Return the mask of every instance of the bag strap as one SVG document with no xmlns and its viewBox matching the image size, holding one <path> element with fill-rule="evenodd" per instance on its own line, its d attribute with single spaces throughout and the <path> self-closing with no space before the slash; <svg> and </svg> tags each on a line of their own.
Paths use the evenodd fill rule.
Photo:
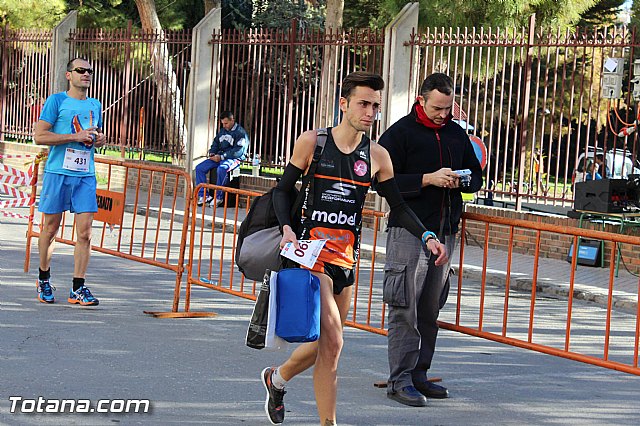
<svg viewBox="0 0 640 426">
<path fill-rule="evenodd" d="M 313 189 L 314 177 L 317 166 L 322 156 L 323 152 L 328 136 L 328 128 L 317 129 L 317 135 L 315 148 L 312 162 L 307 173 L 303 179 L 302 187 L 294 204 L 292 212 L 295 214 L 306 199 L 306 202 L 302 207 L 306 209 L 313 204 Z"/>
</svg>

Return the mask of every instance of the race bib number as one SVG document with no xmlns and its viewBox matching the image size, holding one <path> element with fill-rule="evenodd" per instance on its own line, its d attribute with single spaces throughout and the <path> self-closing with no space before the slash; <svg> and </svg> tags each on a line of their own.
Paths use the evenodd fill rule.
<svg viewBox="0 0 640 426">
<path fill-rule="evenodd" d="M 282 250 L 280 254 L 285 257 L 294 261 L 308 268 L 312 268 L 315 264 L 320 253 L 326 242 L 326 240 L 300 240 L 298 241 L 300 248 L 298 249 L 295 248 L 292 242 L 287 243 Z"/>
<path fill-rule="evenodd" d="M 63 165 L 63 168 L 67 170 L 82 172 L 89 172 L 89 164 L 91 151 L 80 149 L 67 148 L 65 154 Z"/>
</svg>

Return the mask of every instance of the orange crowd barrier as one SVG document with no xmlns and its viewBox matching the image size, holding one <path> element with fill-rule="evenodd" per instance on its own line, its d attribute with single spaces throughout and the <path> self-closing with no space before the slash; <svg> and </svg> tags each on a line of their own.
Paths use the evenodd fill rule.
<svg viewBox="0 0 640 426">
<path fill-rule="evenodd" d="M 549 225 L 529 221 L 513 220 L 467 213 L 463 218 L 461 235 L 465 235 L 469 221 L 481 223 L 486 229 L 481 239 L 483 253 L 481 257 L 482 280 L 463 280 L 465 265 L 465 250 L 469 250 L 467 239 L 460 239 L 459 248 L 458 276 L 453 278 L 450 302 L 443 310 L 440 323 L 443 328 L 511 345 L 639 375 L 638 360 L 639 312 L 620 321 L 611 302 L 615 280 L 613 269 L 609 270 L 609 301 L 604 309 L 586 303 L 575 304 L 573 298 L 577 257 L 577 251 L 565 269 L 567 277 L 555 276 L 558 281 L 566 281 L 569 295 L 567 300 L 553 299 L 535 294 L 538 282 L 539 247 L 544 238 L 557 238 L 561 235 L 573 240 L 575 246 L 579 238 L 598 239 L 611 242 L 611 257 L 620 243 L 640 245 L 640 238 L 603 232 Z M 257 192 L 202 185 L 225 193 L 225 203 L 217 208 L 192 206 L 185 312 L 188 317 L 191 308 L 192 286 L 206 287 L 255 301 L 257 282 L 247 283 L 234 264 L 237 230 Z M 363 231 L 361 255 L 357 265 L 352 305 L 346 325 L 386 336 L 385 305 L 382 300 L 383 262 L 384 251 L 377 251 L 381 212 L 365 211 L 364 216 L 372 225 Z M 513 251 L 524 232 L 536 234 L 535 250 L 525 250 L 527 256 L 526 263 L 532 267 L 529 304 L 523 305 L 521 294 L 511 293 L 511 276 L 516 275 L 513 270 Z M 506 262 L 497 266 L 490 255 L 493 238 L 504 238 L 508 235 L 510 239 Z M 487 282 L 487 271 L 490 267 L 505 271 L 506 283 L 504 290 L 498 290 Z M 536 304 L 551 303 L 552 318 L 547 318 L 536 310 Z M 593 322 L 594 312 L 602 312 L 602 318 L 594 328 Z M 572 335 L 572 326 L 579 331 Z"/>
<path fill-rule="evenodd" d="M 194 191 L 190 231 L 185 304 L 184 308 L 187 316 L 191 309 L 192 285 L 216 290 L 251 300 L 256 300 L 256 290 L 260 285 L 254 281 L 247 282 L 235 265 L 235 253 L 238 230 L 241 222 L 245 217 L 254 198 L 262 194 L 257 192 L 223 187 L 207 184 L 201 184 Z M 365 253 L 361 255 L 356 268 L 356 283 L 354 287 L 352 308 L 346 325 L 385 335 L 384 322 L 385 305 L 382 301 L 382 291 L 381 284 L 383 273 L 382 266 L 376 263 L 376 250 L 379 225 L 384 213 L 365 210 L 364 215 L 372 224 L 372 234 Z M 197 194 L 200 188 L 224 192 L 224 204 L 218 207 L 196 206 Z"/>
<path fill-rule="evenodd" d="M 191 177 L 182 170 L 103 158 L 96 158 L 96 175 L 98 182 L 97 198 L 99 210 L 94 217 L 92 236 L 92 250 L 167 269 L 176 272 L 175 291 L 178 295 L 184 269 L 184 261 L 192 184 Z M 64 244 L 75 245 L 75 224 L 65 212 L 56 241 Z M 27 235 L 24 271 L 28 272 L 30 262 L 32 237 L 39 238 L 41 227 L 33 223 L 35 210 L 32 203 Z M 38 169 L 36 168 L 32 182 L 31 198 L 35 201 L 38 185 Z M 173 311 L 177 311 L 179 300 L 174 298 Z"/>
<path fill-rule="evenodd" d="M 613 295 L 622 279 L 615 276 L 615 257 L 620 244 L 640 246 L 639 237 L 575 228 L 555 226 L 536 222 L 465 213 L 463 217 L 457 256 L 458 275 L 452 278 L 450 303 L 441 312 L 440 324 L 443 328 L 514 346 L 638 375 L 638 352 L 640 337 L 640 303 L 636 303 L 636 313 L 622 313 L 613 309 Z M 238 229 L 258 192 L 202 184 L 192 190 L 191 177 L 182 171 L 114 160 L 98 159 L 99 190 L 98 199 L 101 211 L 94 226 L 102 231 L 93 236 L 93 250 L 175 271 L 176 279 L 171 312 L 148 312 L 157 316 L 192 317 L 216 315 L 206 311 L 208 300 L 204 297 L 195 301 L 204 311 L 192 311 L 194 288 L 211 289 L 255 301 L 259 284 L 253 281 L 248 282 L 235 266 L 235 253 Z M 549 278 L 540 278 L 540 245 L 547 239 L 566 238 L 576 246 L 580 238 L 598 239 L 607 243 L 610 265 L 608 273 L 608 297 L 604 309 L 582 302 L 575 302 L 577 255 L 576 249 L 566 267 Z M 386 336 L 385 305 L 382 300 L 384 250 L 378 250 L 380 222 L 385 213 L 365 210 L 364 219 L 368 226 L 364 228 L 351 309 L 346 325 Z M 567 285 L 567 299 L 550 299 L 537 294 L 537 287 L 549 279 Z M 224 192 L 224 203 L 219 206 L 197 206 L 197 193 L 200 188 Z M 517 282 L 516 259 L 523 256 L 530 280 L 528 289 Z M 57 241 L 74 245 L 74 226 L 63 220 Z M 31 238 L 39 235 L 37 226 L 29 222 L 25 271 L 29 268 Z M 505 272 L 503 287 L 488 281 L 486 272 L 492 269 Z M 474 267 L 481 271 L 481 278 L 465 279 L 465 270 Z M 181 283 L 186 269 L 185 306 L 180 310 Z M 492 248 L 506 238 L 510 247 L 506 253 Z M 474 265 L 464 258 L 475 249 Z M 635 301 L 640 292 L 640 280 L 636 280 Z M 37 174 L 35 170 L 32 197 L 36 194 Z M 523 298 L 523 289 L 530 293 Z"/>
<path fill-rule="evenodd" d="M 613 295 L 623 283 L 623 279 L 615 276 L 615 257 L 620 244 L 640 245 L 640 237 L 577 228 L 552 225 L 537 222 L 465 213 L 462 222 L 463 235 L 472 225 L 485 230 L 480 240 L 482 245 L 481 278 L 479 285 L 465 281 L 465 252 L 468 248 L 468 238 L 460 240 L 457 288 L 452 287 L 451 295 L 456 297 L 453 321 L 441 321 L 441 327 L 448 329 L 510 345 L 633 374 L 640 375 L 638 364 L 638 353 L 640 330 L 640 304 L 637 299 L 640 292 L 640 279 L 630 274 L 626 277 L 627 293 L 632 292 L 637 306 L 634 312 L 613 311 Z M 574 250 L 565 268 L 548 272 L 540 270 L 540 248 L 545 240 L 568 238 L 576 248 L 581 237 L 609 242 L 608 255 L 610 259 L 608 273 L 598 274 L 600 270 L 577 265 L 578 250 Z M 577 275 L 580 270 L 585 281 L 601 275 L 608 279 L 606 303 L 604 308 L 585 302 L 576 303 Z M 512 272 L 516 266 L 516 257 L 526 252 L 527 275 L 533 277 L 528 285 L 518 287 L 518 293 L 511 294 L 511 287 L 518 283 Z M 550 279 L 557 288 L 565 288 L 566 300 L 537 296 L 537 288 Z M 490 248 L 496 239 L 509 239 L 509 248 L 505 259 L 492 258 Z M 491 269 L 506 271 L 504 289 L 488 286 L 487 271 Z M 529 286 L 529 300 L 523 298 L 522 293 Z M 540 279 L 543 272 L 552 278 Z M 539 309 L 545 303 L 546 309 Z M 533 247 L 528 245 L 533 240 Z"/>
</svg>

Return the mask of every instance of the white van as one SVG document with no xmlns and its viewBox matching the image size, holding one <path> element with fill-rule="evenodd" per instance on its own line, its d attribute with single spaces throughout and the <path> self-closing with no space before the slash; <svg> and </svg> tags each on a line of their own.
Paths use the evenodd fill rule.
<svg viewBox="0 0 640 426">
<path fill-rule="evenodd" d="M 640 174 L 640 169 L 634 165 L 631 156 L 631 152 L 627 151 L 625 157 L 625 152 L 621 149 L 615 149 L 607 152 L 604 158 L 606 164 L 609 168 L 611 172 L 611 178 L 619 179 L 626 178 L 631 174 Z M 596 155 L 605 153 L 601 148 L 588 147 L 588 155 L 582 153 L 578 158 L 572 177 L 572 183 L 581 182 L 586 181 L 586 167 L 588 160 L 594 161 Z M 606 178 L 604 170 L 598 170 L 598 173 L 604 178 Z"/>
</svg>

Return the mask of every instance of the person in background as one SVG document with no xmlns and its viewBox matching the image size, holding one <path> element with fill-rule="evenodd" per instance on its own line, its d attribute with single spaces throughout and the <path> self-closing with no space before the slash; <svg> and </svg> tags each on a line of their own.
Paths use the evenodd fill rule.
<svg viewBox="0 0 640 426">
<path fill-rule="evenodd" d="M 387 389 L 388 398 L 409 406 L 425 406 L 428 398 L 448 398 L 448 389 L 426 380 L 434 354 L 438 329 L 437 320 L 448 294 L 450 264 L 463 207 L 461 192 L 473 193 L 481 188 L 483 181 L 481 168 L 468 135 L 459 125 L 451 120 L 454 91 L 452 80 L 446 74 L 434 73 L 425 79 L 410 113 L 391 126 L 381 135 L 379 144 L 389 152 L 398 185 L 407 204 L 427 228 L 436 231 L 439 239 L 444 243 L 449 261 L 441 264 L 427 250 L 420 250 L 421 242 L 398 221 L 398 216 L 392 211 L 389 216 L 383 297 L 388 306 L 388 358 L 390 371 Z M 467 170 L 462 178 L 457 171 Z M 420 256 L 406 256 L 417 251 Z"/>
<path fill-rule="evenodd" d="M 66 77 L 69 83 L 69 90 L 54 94 L 45 101 L 39 120 L 36 124 L 34 138 L 36 144 L 50 146 L 44 174 L 43 183 L 38 210 L 44 214 L 44 223 L 38 242 L 40 263 L 37 290 L 39 302 L 54 303 L 55 299 L 50 279 L 50 266 L 52 258 L 55 238 L 60 225 L 63 213 L 67 210 L 75 214 L 75 223 L 77 238 L 74 250 L 74 268 L 73 279 L 68 302 L 85 306 L 99 304 L 99 300 L 94 297 L 84 282 L 90 256 L 91 228 L 94 214 L 98 211 L 96 196 L 96 183 L 94 157 L 95 149 L 103 146 L 107 141 L 102 129 L 102 106 L 98 100 L 87 96 L 87 92 L 92 84 L 93 69 L 87 59 L 75 58 L 67 64 Z"/>
<path fill-rule="evenodd" d="M 587 163 L 585 171 L 586 173 L 585 179 L 586 181 L 595 180 L 600 180 L 603 178 L 602 177 L 598 171 L 598 164 L 590 159 L 586 161 L 588 162 Z"/>
<path fill-rule="evenodd" d="M 612 176 L 610 169 L 606 164 L 604 159 L 604 155 L 602 154 L 597 154 L 595 157 L 595 163 L 597 164 L 598 168 L 598 172 L 602 177 L 604 171 L 604 178 L 610 179 Z"/>
<path fill-rule="evenodd" d="M 220 116 L 221 128 L 215 137 L 208 152 L 208 158 L 197 165 L 195 169 L 196 175 L 196 185 L 208 182 L 208 173 L 213 169 L 217 169 L 216 185 L 221 186 L 227 186 L 229 179 L 228 174 L 230 170 L 235 169 L 245 157 L 249 143 L 249 139 L 245 129 L 236 122 L 233 112 L 229 111 L 223 111 Z M 201 188 L 199 192 L 198 207 L 207 202 L 212 206 L 222 204 L 224 195 L 223 191 L 218 191 L 215 198 L 208 194 L 205 198 L 205 189 Z"/>
</svg>

